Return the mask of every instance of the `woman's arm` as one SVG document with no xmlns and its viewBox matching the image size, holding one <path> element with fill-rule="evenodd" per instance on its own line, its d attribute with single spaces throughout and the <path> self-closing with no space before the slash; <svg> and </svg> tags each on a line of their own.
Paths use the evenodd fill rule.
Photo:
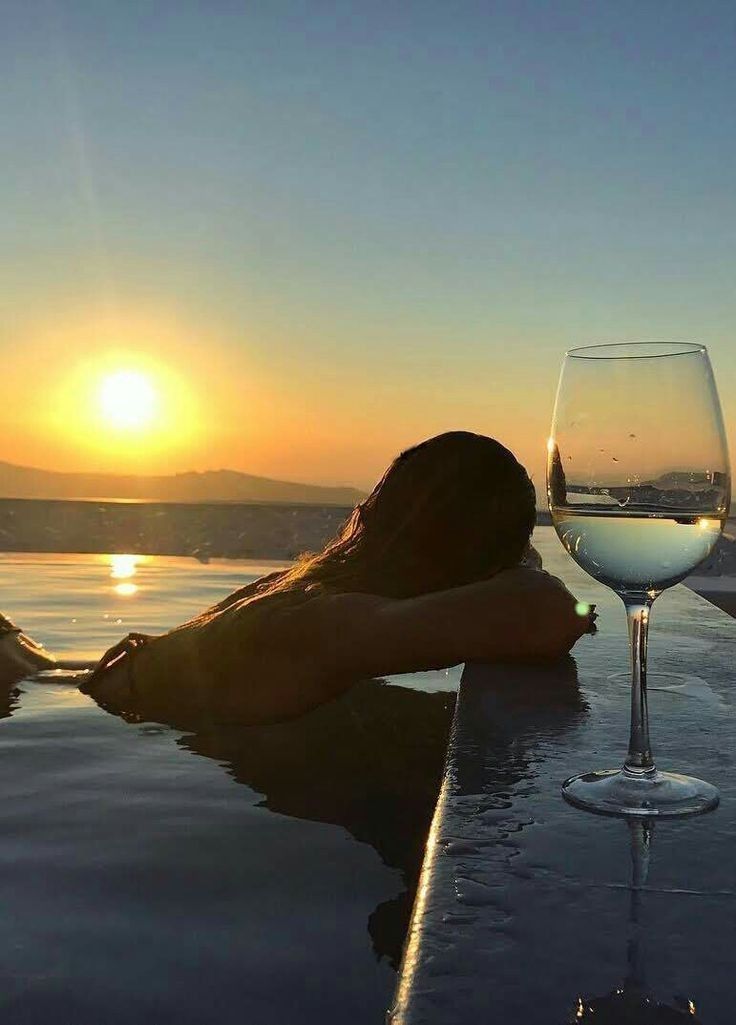
<svg viewBox="0 0 736 1025">
<path fill-rule="evenodd" d="M 290 632 L 311 649 L 311 655 L 319 660 L 319 648 L 323 650 L 328 669 L 352 677 L 384 675 L 446 667 L 468 661 L 553 659 L 565 655 L 584 633 L 594 631 L 594 609 L 581 615 L 577 601 L 560 580 L 540 570 L 519 567 L 501 572 L 489 580 L 406 600 L 391 600 L 365 595 L 336 595 L 324 600 L 329 604 L 309 625 L 306 609 L 302 625 L 295 609 Z M 303 632 L 311 628 L 310 638 Z"/>
<path fill-rule="evenodd" d="M 468 661 L 550 659 L 566 654 L 581 635 L 592 628 L 594 616 L 576 613 L 576 600 L 558 579 L 536 569 L 510 569 L 487 581 L 402 601 L 364 594 L 317 594 L 299 603 L 259 601 L 230 606 L 221 613 L 195 621 L 142 645 L 132 658 L 114 658 L 110 668 L 92 675 L 82 688 L 111 710 L 125 710 L 156 720 L 181 724 L 201 718 L 250 724 L 277 721 L 297 716 L 340 694 L 360 679 L 445 667 Z"/>
</svg>

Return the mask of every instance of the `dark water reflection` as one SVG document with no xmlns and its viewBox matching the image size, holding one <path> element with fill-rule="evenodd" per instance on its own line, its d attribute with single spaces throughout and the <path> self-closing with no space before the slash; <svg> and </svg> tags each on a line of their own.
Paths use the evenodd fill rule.
<svg viewBox="0 0 736 1025">
<path fill-rule="evenodd" d="M 263 794 L 262 806 L 276 813 L 344 827 L 357 841 L 373 846 L 385 864 L 401 872 L 405 888 L 401 894 L 378 905 L 369 918 L 368 927 L 376 957 L 385 957 L 397 968 L 412 909 L 427 836 L 439 792 L 455 701 L 454 694 L 423 692 L 372 680 L 361 683 L 345 696 L 297 720 L 266 727 L 210 728 L 180 737 L 179 746 L 220 763 L 234 779 Z M 486 729 L 476 740 L 483 757 L 463 760 L 457 782 L 461 790 L 474 793 L 481 773 L 487 795 L 490 781 L 495 785 L 497 806 L 507 806 L 510 790 L 534 774 L 536 744 L 541 734 L 553 739 L 578 722 L 588 711 L 579 691 L 575 661 L 570 657 L 546 668 L 537 685 L 527 667 L 475 667 L 487 681 L 493 675 L 493 699 L 499 707 L 491 737 Z M 471 702 L 474 668 L 466 670 Z M 535 729 L 527 729 L 533 709 Z"/>
<path fill-rule="evenodd" d="M 628 927 L 628 940 L 626 953 L 627 971 L 622 983 L 609 993 L 601 996 L 579 996 L 567 1025 L 575 1025 L 579 1022 L 590 1022 L 596 1025 L 675 1025 L 687 1022 L 691 1025 L 702 1025 L 693 1000 L 683 995 L 674 996 L 672 1003 L 659 1002 L 648 987 L 645 949 L 647 938 L 644 908 L 644 892 L 647 882 L 653 849 L 654 822 L 632 820 L 622 824 L 622 828 L 628 828 L 630 836 L 631 876 Z"/>
<path fill-rule="evenodd" d="M 5 681 L 0 678 L 0 720 L 10 717 L 15 709 L 18 705 L 20 697 L 20 690 L 11 682 Z"/>
<path fill-rule="evenodd" d="M 525 781 L 536 777 L 540 744 L 561 741 L 566 733 L 581 723 L 589 710 L 579 688 L 577 666 L 573 657 L 568 657 L 543 665 L 508 664 L 498 665 L 475 664 L 466 666 L 463 678 L 465 689 L 464 698 L 469 711 L 465 718 L 462 742 L 464 753 L 477 752 L 478 757 L 462 757 L 457 760 L 457 784 L 461 793 L 473 794 L 483 793 L 486 802 L 496 794 L 500 803 L 509 802 L 511 791 Z"/>
<path fill-rule="evenodd" d="M 405 687 L 368 680 L 342 699 L 289 724 L 256 729 L 199 729 L 186 734 L 151 724 L 129 724 L 104 712 L 77 692 L 74 678 L 0 682 L 4 784 L 0 794 L 0 931 L 6 966 L 0 973 L 0 1018 L 26 1025 L 57 1019 L 81 1025 L 215 1021 L 283 1025 L 326 1020 L 379 1021 L 389 1000 L 424 849 L 442 772 L 455 695 L 419 691 L 451 686 L 444 672 L 413 677 Z M 7 613 L 56 653 L 71 659 L 92 658 L 130 630 L 160 633 L 269 569 L 141 560 L 131 586 L 129 558 L 41 557 L 3 560 Z"/>
<path fill-rule="evenodd" d="M 387 866 L 400 870 L 405 888 L 401 894 L 378 905 L 367 921 L 375 953 L 397 967 L 415 893 L 426 839 L 439 789 L 454 704 L 454 694 L 421 692 L 372 680 L 357 685 L 349 694 L 299 719 L 272 726 L 209 729 L 184 736 L 178 742 L 183 748 L 221 763 L 235 780 L 263 794 L 262 806 L 280 814 L 343 827 L 358 841 L 372 846 Z"/>
<path fill-rule="evenodd" d="M 81 1025 L 218 1021 L 282 1025 L 322 1021 L 380 1022 L 394 985 L 389 963 L 397 960 L 442 767 L 453 695 L 425 694 L 369 681 L 348 698 L 297 722 L 267 729 L 203 731 L 183 736 L 160 725 L 130 724 L 96 709 L 67 679 L 23 681 L 20 703 L 3 723 L 4 784 L 0 804 L 0 948 L 5 952 L 0 991 L 0 1018 L 21 1025 L 57 1020 Z"/>
</svg>

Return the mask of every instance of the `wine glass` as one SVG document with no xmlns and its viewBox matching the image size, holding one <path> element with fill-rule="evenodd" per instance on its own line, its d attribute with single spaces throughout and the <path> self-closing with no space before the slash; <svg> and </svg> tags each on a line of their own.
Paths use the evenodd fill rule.
<svg viewBox="0 0 736 1025">
<path fill-rule="evenodd" d="M 613 589 L 622 599 L 627 613 L 632 665 L 631 727 L 628 753 L 622 768 L 582 773 L 563 783 L 563 795 L 570 803 L 598 813 L 628 816 L 676 816 L 706 811 L 719 803 L 717 788 L 698 779 L 656 769 L 649 741 L 646 679 L 648 626 L 652 604 L 662 591 L 682 580 L 709 554 L 721 534 L 730 504 L 730 466 L 721 409 L 707 350 L 700 344 L 672 342 L 636 342 L 588 346 L 568 351 L 562 367 L 548 449 L 547 472 L 548 502 L 557 534 L 569 554 L 591 576 Z"/>
</svg>

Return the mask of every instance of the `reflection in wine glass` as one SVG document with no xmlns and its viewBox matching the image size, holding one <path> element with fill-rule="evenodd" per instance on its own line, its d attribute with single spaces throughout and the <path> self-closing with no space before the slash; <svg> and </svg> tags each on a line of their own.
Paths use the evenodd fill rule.
<svg viewBox="0 0 736 1025">
<path fill-rule="evenodd" d="M 594 578 L 612 588 L 623 600 L 628 618 L 632 663 L 631 729 L 628 754 L 623 768 L 584 773 L 567 780 L 562 791 L 569 802 L 598 813 L 647 817 L 702 812 L 718 804 L 718 790 L 708 782 L 656 769 L 650 748 L 646 686 L 648 625 L 652 604 L 662 591 L 683 579 L 709 554 L 721 534 L 730 503 L 730 468 L 723 421 L 712 371 L 705 348 L 696 344 L 656 342 L 593 346 L 569 351 L 563 365 L 548 448 L 547 482 L 549 506 L 558 536 L 573 559 Z"/>
<path fill-rule="evenodd" d="M 681 1025 L 703 1025 L 697 1016 L 695 1002 L 687 997 L 677 997 L 672 1005 L 658 1002 L 647 986 L 646 977 L 642 915 L 643 894 L 648 875 L 652 846 L 653 824 L 651 820 L 629 820 L 632 871 L 629 910 L 629 935 L 627 949 L 627 972 L 623 985 L 600 997 L 579 996 L 566 1025 L 577 1025 L 581 1022 L 589 1022 L 593 1025 Z"/>
</svg>

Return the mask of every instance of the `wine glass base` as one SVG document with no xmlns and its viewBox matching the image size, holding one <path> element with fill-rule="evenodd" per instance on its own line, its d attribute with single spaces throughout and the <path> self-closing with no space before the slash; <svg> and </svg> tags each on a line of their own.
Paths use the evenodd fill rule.
<svg viewBox="0 0 736 1025">
<path fill-rule="evenodd" d="M 712 785 L 697 778 L 657 770 L 651 775 L 637 776 L 620 769 L 578 774 L 566 780 L 562 785 L 562 796 L 572 805 L 602 815 L 645 818 L 677 817 L 703 813 L 716 807 L 719 801 L 719 791 Z"/>
</svg>

